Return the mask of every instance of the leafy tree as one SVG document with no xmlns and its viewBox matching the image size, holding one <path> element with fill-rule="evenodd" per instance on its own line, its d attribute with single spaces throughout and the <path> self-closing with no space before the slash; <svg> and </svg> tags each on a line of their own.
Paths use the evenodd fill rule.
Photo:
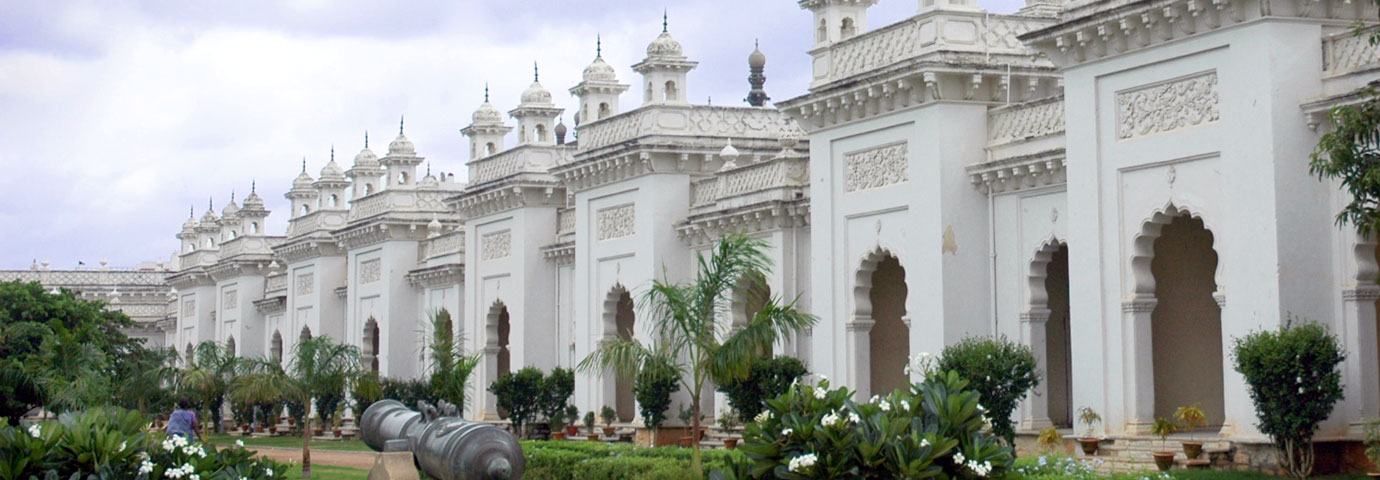
<svg viewBox="0 0 1380 480">
<path fill-rule="evenodd" d="M 377 372 L 368 371 L 356 376 L 352 386 L 352 396 L 355 402 L 355 414 L 357 418 L 360 415 L 373 403 L 382 398 L 383 392 L 383 387 L 381 381 Z"/>
<path fill-rule="evenodd" d="M 794 301 L 784 305 L 776 298 L 767 299 L 757 313 L 740 329 L 735 330 L 718 320 L 727 316 L 732 293 L 746 272 L 769 272 L 772 262 L 765 252 L 767 243 L 736 232 L 721 238 L 709 257 L 698 255 L 698 268 L 694 280 L 684 283 L 656 280 L 643 299 L 650 312 L 653 337 L 657 339 L 656 350 L 649 349 L 635 339 L 610 341 L 581 361 L 579 368 L 601 372 L 613 371 L 620 375 L 632 376 L 648 357 L 668 358 L 676 368 L 682 388 L 689 394 L 693 413 L 691 438 L 699 438 L 701 393 L 709 379 L 721 383 L 747 377 L 749 359 L 769 347 L 775 340 L 813 325 L 817 321 L 813 316 L 796 310 Z M 695 476 L 703 476 L 701 453 L 697 441 L 692 454 L 692 469 Z"/>
<path fill-rule="evenodd" d="M 231 384 L 230 393 L 234 400 L 247 403 L 296 402 L 304 407 L 311 405 L 312 400 L 342 395 L 347 379 L 353 377 L 360 368 L 360 354 L 357 347 L 334 343 L 330 337 L 325 335 L 301 341 L 293 350 L 290 364 L 286 369 L 276 361 L 266 358 L 250 360 Z M 310 447 L 311 425 L 299 421 L 303 431 L 303 478 L 311 478 Z"/>
<path fill-rule="evenodd" d="M 434 398 L 428 381 L 417 379 L 403 379 L 383 378 L 381 382 L 382 390 L 381 398 L 394 399 L 411 408 L 415 406 L 418 401 L 424 401 L 435 404 L 438 399 Z"/>
<path fill-rule="evenodd" d="M 195 348 L 192 363 L 183 371 L 181 380 L 185 390 L 201 407 L 209 410 L 210 417 L 217 432 L 223 431 L 222 408 L 231 382 L 239 372 L 243 359 L 235 356 L 228 344 L 218 344 L 209 340 L 198 344 Z"/>
<path fill-rule="evenodd" d="M 508 412 L 508 418 L 519 435 L 525 436 L 524 426 L 540 412 L 543 404 L 543 391 L 544 375 L 538 368 L 528 366 L 521 369 L 515 373 L 509 373 L 501 375 L 489 386 L 489 391 L 495 395 L 497 400 L 497 407 Z"/>
<path fill-rule="evenodd" d="M 1014 447 L 1014 425 L 1010 417 L 1022 398 L 1040 382 L 1040 375 L 1037 362 L 1030 348 L 1002 337 L 968 337 L 957 343 L 945 347 L 937 363 L 939 371 L 953 371 L 968 381 L 970 388 L 981 394 L 981 407 L 985 410 L 984 414 L 991 423 L 995 434 L 1006 440 L 1008 446 Z"/>
<path fill-rule="evenodd" d="M 444 400 L 457 406 L 463 414 L 468 397 L 469 381 L 482 359 L 482 354 L 466 354 L 462 340 L 454 338 L 451 315 L 446 309 L 442 309 L 431 315 L 433 338 L 430 346 L 432 362 L 430 380 L 430 396 L 438 400 Z"/>
<path fill-rule="evenodd" d="M 1260 430 L 1271 438 L 1280 453 L 1278 457 L 1282 468 L 1295 478 L 1306 478 L 1311 474 L 1314 463 L 1313 436 L 1320 422 L 1326 419 L 1343 395 L 1339 365 L 1346 358 L 1337 339 L 1322 325 L 1311 322 L 1294 324 L 1291 317 L 1279 331 L 1256 331 L 1243 338 L 1236 339 L 1233 351 L 1236 370 L 1242 374 L 1248 386 L 1250 395 L 1256 407 Z"/>
<path fill-rule="evenodd" d="M 754 356 L 750 363 L 748 376 L 741 380 L 733 380 L 719 385 L 718 390 L 725 393 L 731 406 L 745 419 L 752 419 L 765 408 L 765 402 L 784 393 L 796 379 L 807 374 L 807 370 L 799 359 L 784 356 L 768 359 Z"/>
<path fill-rule="evenodd" d="M 170 387 L 177 382 L 179 375 L 177 365 L 179 358 L 175 349 L 169 348 L 153 349 L 141 348 L 131 353 L 129 357 L 115 365 L 115 404 L 124 408 L 147 412 L 159 411 L 173 405 L 175 399 Z"/>
<path fill-rule="evenodd" d="M 541 412 L 549 421 L 565 414 L 566 409 L 569 399 L 574 393 L 574 375 L 571 370 L 557 367 L 543 379 Z"/>
<path fill-rule="evenodd" d="M 660 357 L 654 357 L 645 360 L 634 382 L 633 391 L 640 410 L 640 414 L 646 425 L 653 429 L 658 429 L 666 419 L 666 413 L 670 407 L 672 394 L 678 389 L 677 382 L 679 374 L 675 366 L 667 359 Z"/>
</svg>

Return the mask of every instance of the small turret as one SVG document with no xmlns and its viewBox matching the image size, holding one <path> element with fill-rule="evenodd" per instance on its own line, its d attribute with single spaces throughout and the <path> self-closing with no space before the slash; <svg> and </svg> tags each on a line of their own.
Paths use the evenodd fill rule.
<svg viewBox="0 0 1380 480">
<path fill-rule="evenodd" d="M 552 104 L 552 95 L 539 83 L 539 72 L 534 61 L 534 82 L 522 93 L 520 105 L 508 113 L 518 121 L 519 137 L 519 145 L 555 145 L 553 128 L 554 120 L 564 110 Z"/>
<path fill-rule="evenodd" d="M 348 208 L 344 201 L 344 190 L 352 184 L 347 180 L 344 172 L 334 160 L 334 149 L 332 145 L 329 162 L 321 169 L 320 178 L 312 185 L 318 191 L 318 209 L 344 210 Z"/>
<path fill-rule="evenodd" d="M 581 83 L 570 89 L 570 93 L 579 97 L 580 106 L 574 118 L 575 126 L 619 114 L 619 96 L 629 89 L 629 85 L 618 83 L 615 70 L 602 57 L 601 39 L 596 38 L 596 57 L 583 72 Z"/>
<path fill-rule="evenodd" d="M 360 198 L 375 193 L 381 187 L 384 173 L 377 156 L 368 146 L 368 132 L 364 133 L 364 147 L 354 158 L 354 165 L 344 174 L 352 181 L 352 198 Z"/>
<path fill-rule="evenodd" d="M 406 186 L 413 185 L 416 181 L 416 168 L 425 159 L 416 155 L 414 144 L 404 135 L 404 124 L 401 118 L 398 136 L 389 144 L 388 153 L 379 163 L 385 168 L 386 180 L 391 187 Z"/>
<path fill-rule="evenodd" d="M 502 113 L 490 103 L 489 98 L 488 86 L 485 85 L 484 101 L 478 109 L 472 114 L 472 123 L 460 131 L 470 139 L 470 155 L 471 161 L 481 159 L 504 150 L 504 136 L 513 129 L 503 123 Z"/>
<path fill-rule="evenodd" d="M 243 235 L 253 237 L 260 237 L 264 235 L 263 227 L 266 219 L 270 212 L 266 210 L 264 201 L 256 192 L 256 182 L 251 182 L 251 193 L 243 200 L 243 208 L 240 209 L 239 214 L 241 221 Z"/>
<path fill-rule="evenodd" d="M 663 29 L 659 36 L 650 43 L 646 49 L 647 57 L 632 68 L 643 76 L 644 90 L 644 104 L 686 104 L 688 99 L 686 79 L 688 72 L 696 67 L 698 63 L 686 60 L 680 43 L 673 39 L 668 31 L 667 16 L 663 14 Z"/>
<path fill-rule="evenodd" d="M 766 78 L 764 74 L 764 68 L 766 61 L 766 57 L 760 50 L 759 46 L 755 41 L 754 50 L 748 57 L 748 61 L 750 73 L 748 79 L 750 86 L 750 90 L 748 96 L 744 99 L 750 105 L 756 107 L 760 107 L 764 106 L 766 101 L 770 100 L 763 88 Z"/>
<path fill-rule="evenodd" d="M 306 163 L 305 158 L 302 161 L 302 170 L 293 182 L 293 187 L 283 196 L 287 199 L 291 200 L 292 206 L 292 213 L 290 218 L 297 218 L 309 214 L 315 210 L 319 195 L 313 184 L 313 179 L 306 171 Z"/>
</svg>

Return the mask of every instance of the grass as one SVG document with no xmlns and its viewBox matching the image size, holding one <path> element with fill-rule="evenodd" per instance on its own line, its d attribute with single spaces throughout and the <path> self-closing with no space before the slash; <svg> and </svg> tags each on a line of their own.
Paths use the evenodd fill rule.
<svg viewBox="0 0 1380 480">
<path fill-rule="evenodd" d="M 237 439 L 243 441 L 246 447 L 272 447 L 301 449 L 303 439 L 299 436 L 255 437 L 246 437 L 221 434 L 213 434 L 208 436 L 209 442 L 215 445 L 233 445 Z M 363 441 L 357 440 L 313 440 L 310 447 L 314 450 L 355 451 L 373 451 Z"/>
<path fill-rule="evenodd" d="M 315 464 L 312 467 L 312 478 L 336 480 L 367 480 L 369 472 L 367 470 Z M 301 464 L 293 464 L 287 473 L 287 479 L 296 479 L 301 478 Z"/>
<path fill-rule="evenodd" d="M 1091 464 L 1066 457 L 1041 455 L 1032 457 L 1028 456 L 1019 458 L 1006 480 L 1287 480 L 1288 478 L 1250 471 L 1189 470 L 1177 468 L 1171 470 L 1165 475 L 1152 468 L 1137 472 L 1108 474 L 1095 471 Z M 1365 480 L 1367 475 L 1327 475 L 1311 477 L 1320 480 Z"/>
</svg>

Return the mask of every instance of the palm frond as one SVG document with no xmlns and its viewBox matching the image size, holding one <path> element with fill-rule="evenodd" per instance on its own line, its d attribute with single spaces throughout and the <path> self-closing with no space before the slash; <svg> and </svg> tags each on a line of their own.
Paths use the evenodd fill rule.
<svg viewBox="0 0 1380 480">
<path fill-rule="evenodd" d="M 592 372 L 601 377 L 606 372 L 612 372 L 619 376 L 634 376 L 644 360 L 652 355 L 650 351 L 635 339 L 624 340 L 618 339 L 605 343 L 584 359 L 576 368 L 582 371 Z"/>
</svg>

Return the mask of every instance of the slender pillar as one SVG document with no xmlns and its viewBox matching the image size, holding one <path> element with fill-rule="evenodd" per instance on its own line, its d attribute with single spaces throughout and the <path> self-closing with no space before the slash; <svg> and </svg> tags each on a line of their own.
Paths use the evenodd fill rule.
<svg viewBox="0 0 1380 480">
<path fill-rule="evenodd" d="M 497 344 L 490 344 L 483 347 L 484 361 L 484 380 L 481 384 L 483 387 L 485 402 L 481 419 L 487 421 L 498 421 L 499 418 L 496 407 L 497 401 L 496 396 L 488 390 L 487 386 L 492 384 L 497 378 L 498 374 L 498 355 L 501 349 Z"/>
<path fill-rule="evenodd" d="M 1048 359 L 1046 326 L 1051 314 L 1051 309 L 1040 307 L 1032 307 L 1020 315 L 1021 327 L 1021 340 L 1030 347 L 1037 361 L 1037 367 L 1040 372 L 1048 372 Z M 1027 397 L 1026 406 L 1020 424 L 1020 428 L 1026 430 L 1042 430 L 1053 425 L 1048 413 L 1048 382 L 1040 382 Z"/>
<path fill-rule="evenodd" d="M 1378 329 L 1375 304 L 1380 297 L 1380 285 L 1363 285 L 1343 290 L 1343 320 L 1341 336 L 1347 356 L 1342 365 L 1344 399 L 1340 408 L 1345 417 L 1350 419 L 1347 431 L 1348 437 L 1359 438 L 1364 434 L 1364 419 L 1380 417 L 1380 364 L 1380 359 L 1377 355 L 1377 339 Z"/>
<path fill-rule="evenodd" d="M 1151 316 L 1158 301 L 1153 295 L 1135 294 L 1122 302 L 1123 331 L 1123 380 L 1125 387 L 1125 434 L 1144 434 L 1149 432 L 1154 420 L 1154 381 L 1153 346 Z"/>
<path fill-rule="evenodd" d="M 851 364 L 847 370 L 851 377 L 848 385 L 856 390 L 855 400 L 864 401 L 871 397 L 870 372 L 871 365 L 870 344 L 870 331 L 876 321 L 869 317 L 855 317 L 853 321 L 847 324 L 848 348 L 851 350 L 846 358 L 850 359 Z"/>
</svg>

